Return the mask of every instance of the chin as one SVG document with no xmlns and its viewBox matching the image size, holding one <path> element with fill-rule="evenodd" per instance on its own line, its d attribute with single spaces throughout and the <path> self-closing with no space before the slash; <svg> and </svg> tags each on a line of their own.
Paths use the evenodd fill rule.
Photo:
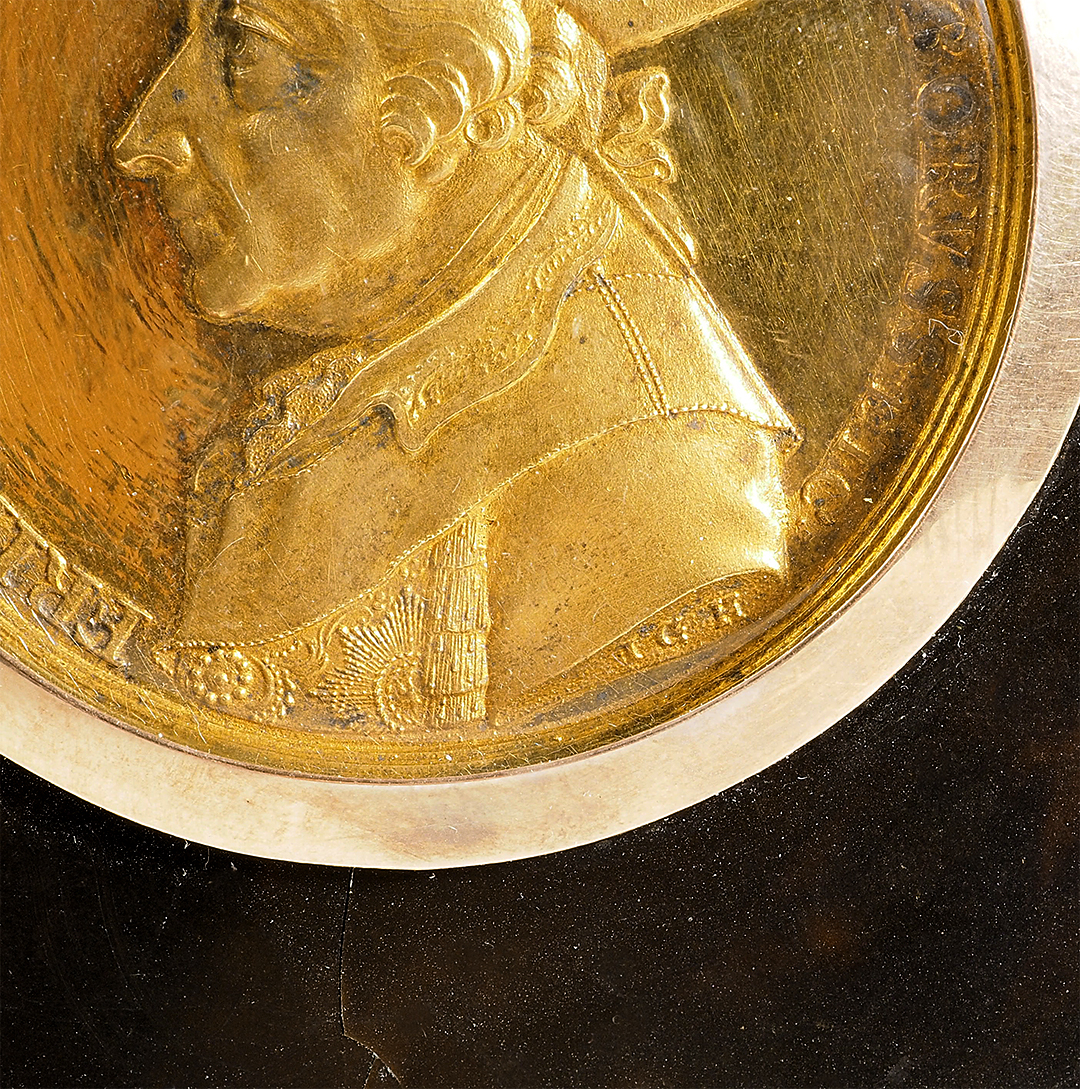
<svg viewBox="0 0 1080 1089">
<path fill-rule="evenodd" d="M 215 324 L 225 324 L 237 322 L 258 322 L 267 320 L 261 312 L 261 305 L 267 294 L 265 288 L 245 283 L 243 277 L 216 273 L 211 276 L 196 269 L 190 280 L 188 294 L 195 308 L 204 319 Z"/>
<path fill-rule="evenodd" d="M 241 323 L 265 325 L 285 332 L 307 336 L 318 336 L 334 331 L 333 323 L 321 320 L 317 315 L 318 303 L 325 295 L 321 287 L 306 291 L 299 290 L 293 282 L 286 286 L 269 282 L 263 278 L 253 279 L 249 265 L 238 268 L 195 268 L 189 280 L 188 295 L 194 307 L 206 321 L 218 325 Z"/>
</svg>

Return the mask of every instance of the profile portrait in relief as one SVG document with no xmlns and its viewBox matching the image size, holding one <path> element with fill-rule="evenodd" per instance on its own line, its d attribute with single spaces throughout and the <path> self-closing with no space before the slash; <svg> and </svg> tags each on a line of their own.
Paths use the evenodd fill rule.
<svg viewBox="0 0 1080 1089">
<path fill-rule="evenodd" d="M 306 0 L 191 0 L 183 40 L 127 117 L 111 149 L 117 168 L 152 183 L 187 256 L 189 304 L 210 323 L 249 323 L 312 339 L 316 351 L 253 378 L 250 396 L 209 440 L 189 478 L 186 573 L 178 626 L 154 652 L 158 663 L 190 701 L 246 720 L 404 737 L 512 728 L 684 657 L 752 616 L 782 592 L 787 568 L 787 503 L 779 469 L 798 435 L 695 273 L 694 243 L 668 190 L 676 168 L 663 136 L 673 101 L 664 70 L 620 64 L 620 56 L 693 27 L 743 2 L 737 0 Z"/>
</svg>

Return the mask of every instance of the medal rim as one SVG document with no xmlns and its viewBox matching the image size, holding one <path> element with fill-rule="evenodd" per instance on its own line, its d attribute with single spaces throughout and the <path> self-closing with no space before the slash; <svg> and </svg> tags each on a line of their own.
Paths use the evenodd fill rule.
<svg viewBox="0 0 1080 1089">
<path fill-rule="evenodd" d="M 907 662 L 961 604 L 1017 524 L 1051 469 L 1080 402 L 1080 339 L 1080 313 L 1061 304 L 1077 293 L 1069 278 L 1080 258 L 1080 134 L 1080 45 L 1070 46 L 1068 0 L 1018 0 L 1030 57 L 1036 133 L 1036 199 L 1027 269 L 1023 275 L 1012 334 L 981 415 L 944 482 L 903 544 L 843 607 L 790 651 L 712 703 L 642 735 L 574 757 L 471 777 L 401 781 L 338 781 L 294 776 L 230 763 L 157 743 L 82 710 L 0 661 L 0 699 L 8 711 L 0 725 L 0 751 L 30 770 L 97 805 L 159 830 L 222 848 L 292 861 L 418 869 L 501 861 L 569 848 L 637 827 L 705 799 L 784 758 L 858 706 Z"/>
</svg>

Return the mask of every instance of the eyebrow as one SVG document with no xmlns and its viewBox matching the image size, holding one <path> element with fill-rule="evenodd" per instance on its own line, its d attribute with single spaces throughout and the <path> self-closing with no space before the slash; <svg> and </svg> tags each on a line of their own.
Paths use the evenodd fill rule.
<svg viewBox="0 0 1080 1089">
<path fill-rule="evenodd" d="M 345 30 L 336 13 L 337 3 L 324 4 L 315 0 L 231 0 L 222 15 L 242 26 L 303 54 L 317 55 L 331 55 L 344 46 Z"/>
<path fill-rule="evenodd" d="M 250 30 L 276 41 L 289 48 L 295 48 L 298 44 L 295 39 L 273 20 L 251 3 L 242 3 L 238 0 L 234 0 L 223 12 L 224 17 Z"/>
</svg>

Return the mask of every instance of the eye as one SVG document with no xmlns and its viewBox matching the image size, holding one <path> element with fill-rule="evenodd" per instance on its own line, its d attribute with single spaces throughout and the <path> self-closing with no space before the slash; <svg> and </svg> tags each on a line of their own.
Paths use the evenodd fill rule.
<svg viewBox="0 0 1080 1089">
<path fill-rule="evenodd" d="M 223 79 L 236 104 L 245 111 L 253 112 L 307 99 L 313 94 L 318 84 L 318 79 L 311 70 L 294 56 L 288 47 L 242 21 L 233 7 L 219 19 L 218 34 L 222 44 Z"/>
</svg>

